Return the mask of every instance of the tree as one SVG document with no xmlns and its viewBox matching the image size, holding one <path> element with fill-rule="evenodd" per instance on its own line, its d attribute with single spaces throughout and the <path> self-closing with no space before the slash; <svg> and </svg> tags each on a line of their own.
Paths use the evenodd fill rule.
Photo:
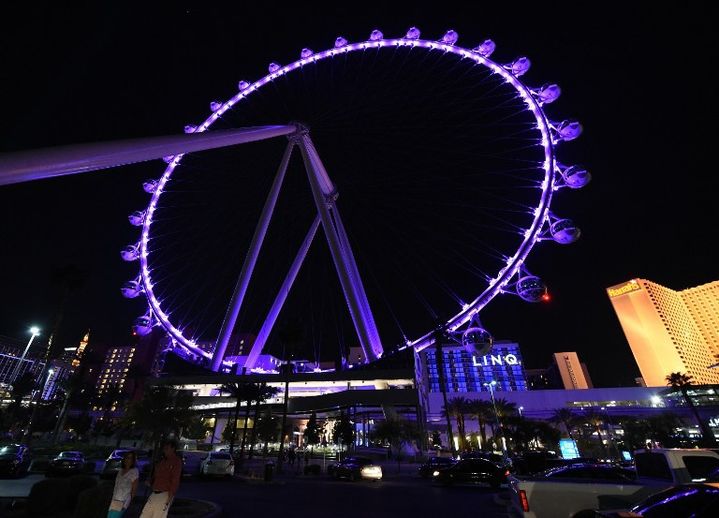
<svg viewBox="0 0 719 518">
<path fill-rule="evenodd" d="M 184 436 L 190 439 L 199 441 L 204 440 L 207 436 L 209 428 L 206 425 L 201 418 L 194 418 L 188 423 L 183 432 Z"/>
<path fill-rule="evenodd" d="M 231 425 L 229 439 L 230 443 L 229 447 L 229 451 L 231 455 L 233 454 L 237 433 L 237 423 L 239 416 L 240 407 L 242 402 L 248 402 L 254 397 L 255 387 L 253 383 L 245 382 L 224 383 L 220 389 L 220 391 L 229 393 L 231 397 L 235 399 L 234 418 L 227 424 Z M 224 431 L 223 433 L 223 439 L 225 438 Z"/>
<path fill-rule="evenodd" d="M 674 372 L 666 376 L 667 385 L 671 386 L 672 388 L 680 390 L 687 405 L 691 410 L 700 429 L 702 437 L 702 445 L 709 447 L 716 447 L 717 443 L 714 434 L 699 414 L 694 403 L 688 393 L 689 388 L 694 385 L 692 376 L 678 372 Z"/>
<path fill-rule="evenodd" d="M 162 438 L 170 435 L 179 436 L 180 430 L 187 427 L 194 418 L 194 414 L 191 408 L 193 401 L 193 396 L 190 391 L 178 390 L 168 387 L 160 386 L 151 388 L 145 392 L 141 400 L 132 403 L 129 407 L 124 419 L 127 425 L 142 431 L 146 438 L 153 446 L 153 450 L 157 452 L 159 443 Z"/>
<path fill-rule="evenodd" d="M 567 408 L 559 408 L 554 410 L 550 422 L 557 424 L 561 424 L 564 428 L 569 438 L 573 438 L 571 430 L 572 424 L 575 417 L 571 409 Z"/>
<path fill-rule="evenodd" d="M 321 434 L 321 430 L 317 422 L 317 417 L 316 412 L 312 411 L 304 432 L 304 437 L 308 445 L 313 449 L 314 446 L 320 443 Z"/>
<path fill-rule="evenodd" d="M 392 450 L 398 463 L 398 470 L 402 456 L 402 452 L 405 446 L 421 438 L 421 433 L 415 422 L 399 418 L 389 418 L 376 424 L 373 431 L 374 438 L 388 444 L 392 453 Z"/>
<path fill-rule="evenodd" d="M 441 448 L 442 444 L 441 435 L 439 431 L 433 431 L 431 435 L 431 445 L 437 448 Z"/>
<path fill-rule="evenodd" d="M 349 447 L 353 442 L 355 435 L 355 431 L 354 426 L 347 415 L 342 410 L 339 418 L 335 423 L 333 430 L 333 436 L 335 443 Z"/>
<path fill-rule="evenodd" d="M 499 429 L 494 431 L 495 441 L 501 441 L 501 439 L 504 435 L 503 424 L 506 419 L 517 415 L 517 408 L 516 403 L 510 402 L 503 398 L 494 399 L 493 410 L 496 414 L 496 419 Z"/>
<path fill-rule="evenodd" d="M 268 448 L 268 443 L 271 441 L 276 440 L 279 427 L 279 419 L 273 415 L 269 407 L 260 417 L 255 426 L 257 430 L 257 435 L 260 440 L 264 442 L 263 452 L 266 455 Z"/>
<path fill-rule="evenodd" d="M 605 446 L 601 428 L 604 423 L 605 416 L 598 412 L 594 408 L 589 408 L 576 418 L 582 421 L 591 431 L 590 436 L 596 432 L 602 455 L 607 458 L 608 452 L 606 446 Z"/>
<path fill-rule="evenodd" d="M 269 386 L 264 382 L 258 384 L 258 388 L 255 394 L 255 409 L 252 432 L 250 442 L 250 446 L 248 458 L 252 459 L 254 446 L 257 436 L 257 425 L 260 415 L 261 405 L 267 400 L 275 396 L 279 391 L 279 389 Z"/>
<path fill-rule="evenodd" d="M 479 399 L 481 400 L 472 400 L 468 402 L 468 415 L 477 420 L 481 442 L 481 449 L 487 449 L 486 425 L 492 421 L 493 417 L 493 408 L 491 402 Z"/>
<path fill-rule="evenodd" d="M 469 413 L 468 399 L 462 397 L 457 397 L 449 400 L 447 405 L 444 409 L 445 414 L 455 419 L 457 424 L 459 439 L 458 438 L 459 449 L 463 451 L 466 447 L 465 428 L 465 415 Z M 448 440 L 453 441 L 452 436 Z"/>
</svg>

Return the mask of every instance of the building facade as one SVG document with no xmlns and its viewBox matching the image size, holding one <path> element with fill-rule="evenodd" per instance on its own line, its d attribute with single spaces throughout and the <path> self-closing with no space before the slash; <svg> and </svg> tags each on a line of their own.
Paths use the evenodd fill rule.
<svg viewBox="0 0 719 518">
<path fill-rule="evenodd" d="M 452 347 L 442 347 L 442 365 L 448 392 L 462 393 L 488 391 L 486 384 L 496 381 L 496 391 L 524 391 L 528 390 L 519 344 L 507 341 L 496 341 L 489 354 L 482 356 L 473 355 L 460 346 Z M 426 370 L 426 378 L 429 392 L 441 392 L 439 380 L 439 368 L 436 351 L 431 347 L 421 352 L 419 356 Z"/>
<path fill-rule="evenodd" d="M 568 390 L 581 389 L 587 389 L 591 388 L 591 382 L 588 378 L 586 366 L 580 362 L 576 352 L 561 352 L 553 354 L 554 363 L 563 388 Z"/>
<path fill-rule="evenodd" d="M 633 279 L 627 282 L 608 288 L 607 292 L 638 365 L 646 386 L 666 386 L 665 377 L 674 371 L 690 374 L 696 384 L 719 384 L 719 369 L 709 367 L 717 363 L 716 356 L 719 352 L 719 281 L 683 290 L 676 291 L 644 279 Z"/>
</svg>

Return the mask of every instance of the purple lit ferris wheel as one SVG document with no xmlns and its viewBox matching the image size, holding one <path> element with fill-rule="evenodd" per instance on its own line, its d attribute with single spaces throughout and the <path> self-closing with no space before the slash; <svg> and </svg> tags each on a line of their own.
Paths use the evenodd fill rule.
<svg viewBox="0 0 719 518">
<path fill-rule="evenodd" d="M 582 126 L 574 120 L 551 121 L 544 109 L 561 95 L 555 83 L 531 89 L 519 79 L 531 68 L 525 56 L 503 64 L 491 59 L 496 44 L 488 39 L 472 49 L 457 46 L 458 34 L 450 29 L 438 40 L 423 39 L 414 27 L 403 38 L 387 38 L 376 29 L 365 42 L 352 43 L 340 36 L 331 48 L 318 53 L 304 47 L 298 60 L 284 66 L 271 62 L 268 74 L 254 82 L 242 80 L 229 100 L 210 103 L 211 115 L 198 125 L 186 125 L 185 133 L 289 123 L 291 130 L 268 132 L 266 141 L 214 151 L 164 157 L 167 167 L 159 178 L 146 181 L 142 187 L 151 196 L 145 209 L 131 213 L 129 222 L 140 229 L 139 240 L 121 251 L 124 261 L 139 261 L 139 274 L 121 288 L 125 298 L 145 296 L 150 308 L 133 326 L 138 335 L 162 325 L 181 357 L 210 364 L 215 371 L 232 366 L 224 358 L 228 344 L 239 328 L 257 335 L 242 364 L 251 372 L 268 344 L 282 311 L 305 311 L 314 330 L 330 312 L 338 323 L 344 318 L 367 362 L 380 358 L 388 347 L 424 349 L 433 343 L 437 324 L 467 347 L 487 350 L 492 338 L 479 321 L 479 313 L 497 294 L 514 294 L 531 303 L 541 300 L 548 293 L 542 280 L 529 272 L 526 262 L 534 245 L 547 239 L 566 245 L 579 239 L 580 231 L 572 221 L 554 214 L 550 208 L 555 190 L 582 188 L 591 179 L 584 167 L 559 164 L 555 155 L 558 144 L 577 138 Z M 326 239 L 315 239 L 320 226 Z"/>
</svg>

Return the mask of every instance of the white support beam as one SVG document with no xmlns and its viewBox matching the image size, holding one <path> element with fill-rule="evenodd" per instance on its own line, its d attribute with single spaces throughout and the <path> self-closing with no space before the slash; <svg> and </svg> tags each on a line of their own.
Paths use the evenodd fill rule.
<svg viewBox="0 0 719 518">
<path fill-rule="evenodd" d="M 298 139 L 314 200 L 321 218 L 328 244 L 357 334 L 361 346 L 368 361 L 376 360 L 382 353 L 382 347 L 376 332 L 376 326 L 351 252 L 338 229 L 334 214 L 338 214 L 335 200 L 337 194 L 331 181 L 308 134 L 304 133 Z"/>
<path fill-rule="evenodd" d="M 295 125 L 277 125 L 252 127 L 178 135 L 143 138 L 63 146 L 0 154 L 0 186 L 60 176 L 83 173 L 182 154 L 268 139 L 298 132 Z"/>
<path fill-rule="evenodd" d="M 245 259 L 221 328 L 213 354 L 211 367 L 213 371 L 218 371 L 221 367 L 225 352 L 238 317 L 265 236 L 275 207 L 293 149 L 296 141 L 293 137 L 288 144 L 279 167 L 262 211 Z"/>
<path fill-rule="evenodd" d="M 296 256 L 281 286 L 277 296 L 254 342 L 243 367 L 248 370 L 253 369 L 268 339 L 291 288 L 311 245 L 321 221 L 319 215 L 317 215 L 300 247 Z"/>
</svg>

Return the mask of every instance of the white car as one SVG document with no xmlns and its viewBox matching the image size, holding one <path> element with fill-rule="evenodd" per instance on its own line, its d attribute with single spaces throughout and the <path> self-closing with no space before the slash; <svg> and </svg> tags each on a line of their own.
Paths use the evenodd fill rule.
<svg viewBox="0 0 719 518">
<path fill-rule="evenodd" d="M 232 476 L 234 473 L 234 462 L 231 455 L 229 453 L 221 452 L 210 452 L 206 457 L 201 460 L 200 465 L 200 476 Z"/>
</svg>

